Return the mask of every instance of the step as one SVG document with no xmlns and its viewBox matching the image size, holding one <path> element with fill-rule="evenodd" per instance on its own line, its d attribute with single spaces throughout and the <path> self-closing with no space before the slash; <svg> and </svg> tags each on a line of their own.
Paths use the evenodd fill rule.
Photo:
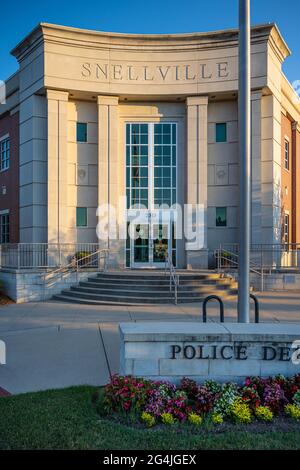
<svg viewBox="0 0 300 470">
<path fill-rule="evenodd" d="M 85 281 L 81 282 L 103 285 L 113 285 L 117 287 L 128 285 L 128 286 L 135 285 L 139 285 L 141 286 L 150 284 L 154 286 L 168 286 L 170 283 L 170 278 L 161 279 L 140 279 L 128 280 L 127 278 L 121 279 L 104 279 L 99 277 L 95 278 L 90 277 Z M 192 286 L 207 285 L 215 285 L 216 283 L 224 285 L 231 285 L 233 281 L 226 279 L 207 279 L 193 280 L 179 278 L 179 285 L 188 285 Z"/>
<path fill-rule="evenodd" d="M 168 294 L 170 291 L 169 285 L 165 287 L 159 286 L 147 285 L 149 286 L 120 286 L 116 287 L 108 286 L 100 286 L 90 283 L 81 282 L 78 286 L 71 287 L 72 290 L 76 290 L 93 293 L 101 292 L 106 293 L 125 292 L 136 293 L 140 293 L 144 292 L 150 294 L 157 295 Z M 228 290 L 233 288 L 231 286 L 223 285 L 217 285 L 205 286 L 188 286 L 178 285 L 178 293 L 182 292 L 193 293 L 203 293 L 216 292 Z M 172 291 L 174 291 L 174 286 L 172 286 Z"/>
<path fill-rule="evenodd" d="M 141 306 L 150 305 L 150 304 L 143 302 L 129 302 L 128 300 L 124 301 L 120 301 L 114 300 L 111 301 L 107 300 L 92 300 L 72 297 L 67 295 L 58 294 L 53 296 L 53 299 L 56 300 L 66 302 L 79 304 L 94 305 L 100 305 L 121 306 Z M 170 301 L 169 301 L 168 303 L 175 303 Z"/>
<path fill-rule="evenodd" d="M 122 295 L 122 293 L 114 295 L 102 294 L 91 294 L 82 292 L 68 291 L 62 291 L 62 295 L 66 295 L 70 297 L 78 298 L 82 298 L 88 300 L 106 300 L 110 301 L 114 300 L 119 301 L 128 301 L 132 303 L 138 302 L 145 303 L 172 303 L 173 299 L 174 299 L 174 295 L 169 296 L 159 297 L 154 296 L 150 297 L 136 296 L 132 295 L 130 296 Z"/>
<path fill-rule="evenodd" d="M 128 281 L 148 281 L 159 280 L 163 281 L 169 279 L 169 274 L 146 274 L 142 273 L 138 275 L 138 274 L 127 274 L 98 273 L 96 278 L 114 280 L 120 279 L 119 280 L 125 279 Z M 196 280 L 213 279 L 220 279 L 220 275 L 216 273 L 212 274 L 181 274 L 176 272 L 180 279 L 185 280 L 193 280 L 198 281 Z"/>
<path fill-rule="evenodd" d="M 74 292 L 83 293 L 93 295 L 116 295 L 116 293 L 123 296 L 133 296 L 146 297 L 151 296 L 162 297 L 166 297 L 174 296 L 174 290 L 170 291 L 169 289 L 161 290 L 155 290 L 147 289 L 143 290 L 127 289 L 112 289 L 104 288 L 106 289 L 77 286 L 73 286 L 70 291 Z M 214 286 L 208 290 L 200 287 L 192 290 L 187 290 L 183 287 L 178 290 L 178 295 L 181 296 L 183 295 L 190 296 L 209 295 L 215 293 L 217 294 L 226 290 L 225 286 Z"/>
<path fill-rule="evenodd" d="M 140 283 L 120 283 L 98 282 L 94 282 L 91 278 L 87 281 L 80 281 L 79 286 L 84 287 L 96 289 L 114 289 L 118 290 L 122 289 L 129 290 L 131 289 L 136 290 L 143 290 L 147 289 L 154 290 L 169 290 L 170 286 L 170 283 L 158 284 L 152 282 L 139 284 Z M 215 283 L 179 283 L 178 288 L 180 289 L 195 290 L 200 288 L 203 289 L 213 289 L 214 287 L 222 289 L 230 288 L 234 287 L 232 283 L 219 283 L 213 282 Z M 174 285 L 172 282 L 172 289 Z"/>
<path fill-rule="evenodd" d="M 136 291 L 132 289 L 112 289 L 104 288 L 106 289 L 96 288 L 82 287 L 78 286 L 74 286 L 69 289 L 73 292 L 95 295 L 116 295 L 116 294 L 124 296 L 131 296 L 131 297 L 136 295 L 142 297 L 146 296 L 147 297 L 151 296 L 164 297 L 170 297 L 170 290 L 168 289 L 161 291 L 154 291 L 149 289 L 147 290 L 138 290 Z"/>
</svg>

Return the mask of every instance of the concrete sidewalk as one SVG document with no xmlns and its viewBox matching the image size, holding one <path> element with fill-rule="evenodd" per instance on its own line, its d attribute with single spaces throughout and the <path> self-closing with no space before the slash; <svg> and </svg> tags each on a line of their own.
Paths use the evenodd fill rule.
<svg viewBox="0 0 300 470">
<path fill-rule="evenodd" d="M 129 321 L 202 321 L 202 304 L 159 305 L 140 307 L 91 306 L 53 302 L 14 304 L 0 307 L 0 339 L 6 342 L 7 364 L 0 367 L 0 387 L 12 393 L 18 393 L 83 384 L 102 385 L 108 382 L 110 374 L 119 371 L 119 346 L 118 323 Z M 300 322 L 300 293 L 271 292 L 258 295 L 261 311 L 261 322 Z M 225 302 L 225 321 L 236 321 L 236 302 Z M 217 305 L 211 303 L 208 308 L 208 321 L 218 321 Z"/>
</svg>

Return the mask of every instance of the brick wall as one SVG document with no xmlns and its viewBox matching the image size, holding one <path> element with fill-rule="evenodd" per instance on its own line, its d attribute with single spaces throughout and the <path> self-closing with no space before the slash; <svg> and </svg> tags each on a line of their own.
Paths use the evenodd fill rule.
<svg viewBox="0 0 300 470">
<path fill-rule="evenodd" d="M 19 112 L 12 115 L 8 114 L 0 117 L 0 138 L 9 133 L 10 141 L 10 164 L 9 169 L 2 172 L 0 172 L 0 211 L 9 209 L 10 219 L 10 242 L 15 243 L 19 241 Z M 6 194 L 3 194 L 3 187 L 6 186 Z"/>
<path fill-rule="evenodd" d="M 293 194 L 293 207 L 292 205 L 293 220 L 292 241 L 295 243 L 300 243 L 300 133 L 297 129 L 297 125 L 296 122 L 293 126 L 293 186 L 292 190 Z"/>
</svg>

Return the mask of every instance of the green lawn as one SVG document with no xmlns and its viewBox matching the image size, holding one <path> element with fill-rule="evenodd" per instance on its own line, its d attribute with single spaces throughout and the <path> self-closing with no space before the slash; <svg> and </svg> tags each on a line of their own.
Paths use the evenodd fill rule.
<svg viewBox="0 0 300 470">
<path fill-rule="evenodd" d="M 226 449 L 300 449 L 300 433 L 299 424 L 293 422 L 276 427 L 276 423 L 269 426 L 269 431 L 266 424 L 260 429 L 247 426 L 242 427 L 233 425 L 223 428 L 192 430 L 187 425 L 180 428 L 163 428 L 144 429 L 127 426 L 99 417 L 91 400 L 96 388 L 85 386 L 65 389 L 26 394 L 4 398 L 0 398 L 0 449 L 102 449 L 113 450 L 120 449 L 169 450 Z"/>
</svg>

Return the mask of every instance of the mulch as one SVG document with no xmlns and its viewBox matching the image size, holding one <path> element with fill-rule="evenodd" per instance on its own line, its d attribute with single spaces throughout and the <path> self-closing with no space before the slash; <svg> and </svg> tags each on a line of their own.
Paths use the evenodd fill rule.
<svg viewBox="0 0 300 470">
<path fill-rule="evenodd" d="M 0 294 L 0 305 L 6 305 L 15 303 L 14 301 L 5 295 L 4 294 Z"/>
</svg>

